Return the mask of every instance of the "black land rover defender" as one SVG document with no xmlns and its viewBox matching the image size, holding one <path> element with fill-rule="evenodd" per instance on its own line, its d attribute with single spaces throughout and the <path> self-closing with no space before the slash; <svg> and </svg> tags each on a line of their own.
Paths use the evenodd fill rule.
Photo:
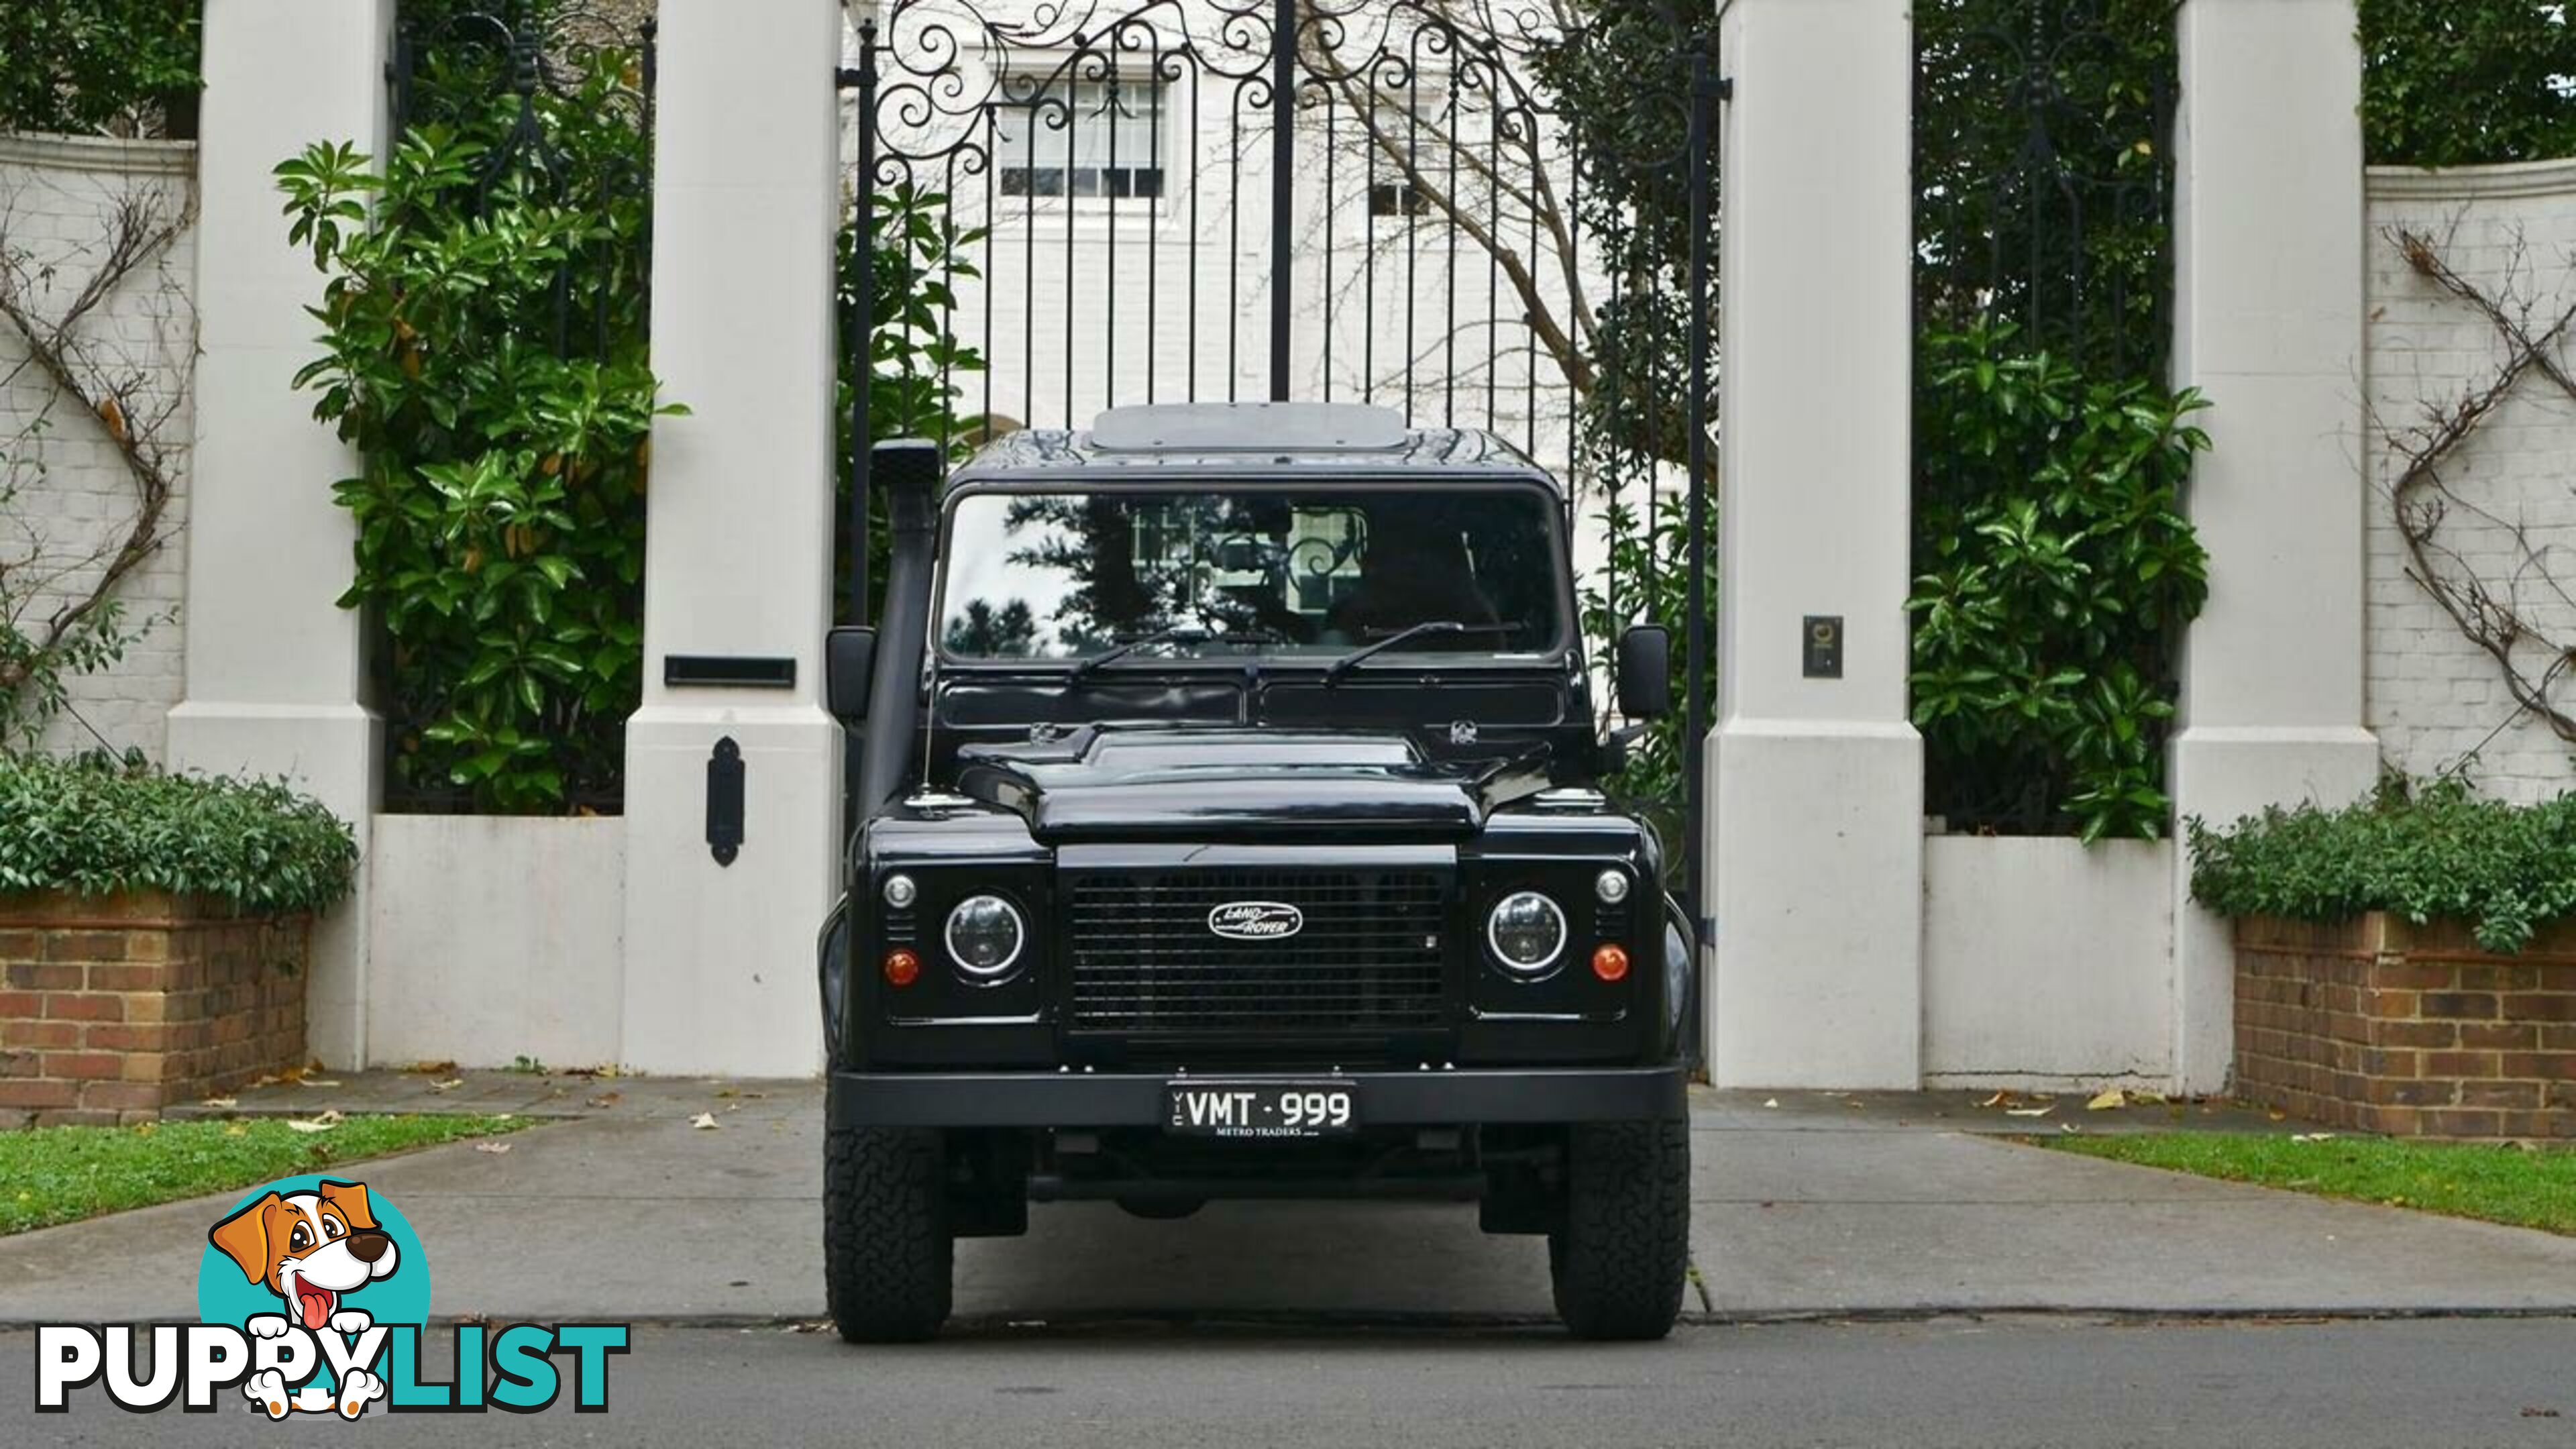
<svg viewBox="0 0 2576 1449">
<path fill-rule="evenodd" d="M 830 1063 L 824 1209 L 828 1306 L 843 1336 L 859 1342 L 926 1338 L 950 1313 L 953 1239 L 1024 1232 L 1030 1200 L 1108 1199 L 1145 1218 L 1182 1217 L 1212 1198 L 1422 1196 L 1478 1201 L 1486 1232 L 1546 1234 L 1558 1313 L 1582 1337 L 1655 1338 L 1670 1329 L 1684 1293 L 1689 1179 L 1683 1029 L 1693 978 L 1686 920 L 1665 893 L 1659 840 L 1592 788 L 1624 742 L 1601 738 L 1576 624 L 1563 491 L 1524 455 L 1483 432 L 1415 431 L 1380 408 L 1277 404 L 1113 409 L 1087 433 L 1021 432 L 989 447 L 947 479 L 928 444 L 887 444 L 873 469 L 888 501 L 893 546 L 880 628 L 836 630 L 827 657 L 832 710 L 864 737 L 844 901 L 823 934 L 820 975 Z M 1642 719 L 1667 708 L 1669 639 L 1643 627 L 1621 640 L 1620 713 Z"/>
</svg>

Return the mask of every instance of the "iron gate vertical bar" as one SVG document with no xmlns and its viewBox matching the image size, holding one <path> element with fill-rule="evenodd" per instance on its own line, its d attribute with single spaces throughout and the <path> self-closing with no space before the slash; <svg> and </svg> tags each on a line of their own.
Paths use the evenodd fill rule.
<svg viewBox="0 0 2576 1449">
<path fill-rule="evenodd" d="M 853 190 L 854 296 L 851 337 L 845 340 L 851 359 L 849 532 L 851 555 L 848 571 L 850 595 L 849 617 L 854 624 L 870 623 L 870 409 L 873 319 L 873 177 L 876 163 L 877 31 L 872 17 L 859 24 L 860 62 L 855 78 L 858 95 L 857 154 Z"/>
<path fill-rule="evenodd" d="M 397 140 L 409 130 L 413 106 L 416 75 L 416 43 L 410 30 L 398 26 L 393 38 L 392 52 L 387 64 L 389 100 L 390 132 Z"/>
<path fill-rule="evenodd" d="M 1273 139 L 1272 144 L 1272 243 L 1270 395 L 1273 402 L 1289 399 L 1291 320 L 1293 164 L 1296 0 L 1274 0 L 1272 74 Z"/>
<path fill-rule="evenodd" d="M 644 133 L 648 148 L 646 184 L 650 186 L 658 155 L 659 18 L 648 18 L 641 27 L 642 48 L 641 75 L 643 88 L 642 111 Z M 639 274 L 639 287 L 649 313 L 652 296 L 651 286 L 654 227 L 651 207 L 646 207 L 642 225 L 642 253 Z"/>
<path fill-rule="evenodd" d="M 1712 210 L 1712 120 L 1719 89 L 1704 49 L 1693 60 L 1689 138 L 1690 282 L 1688 287 L 1690 372 L 1688 411 L 1688 553 L 1685 714 L 1689 843 L 1684 856 L 1690 863 L 1686 908 L 1704 943 L 1709 929 L 1705 895 L 1706 737 L 1709 725 L 1705 688 L 1708 642 L 1706 595 L 1708 419 Z"/>
</svg>

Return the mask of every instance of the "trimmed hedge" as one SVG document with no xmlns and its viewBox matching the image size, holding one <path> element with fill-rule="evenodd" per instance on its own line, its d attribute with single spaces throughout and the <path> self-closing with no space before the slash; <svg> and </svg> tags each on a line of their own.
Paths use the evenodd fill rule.
<svg viewBox="0 0 2576 1449">
<path fill-rule="evenodd" d="M 2468 921 L 2486 950 L 2511 954 L 2529 942 L 2539 927 L 2576 913 L 2576 793 L 2528 808 L 2476 796 L 2456 780 L 2416 789 L 2394 780 L 2370 800 L 2340 810 L 2274 809 L 2214 832 L 2195 819 L 2190 825 L 2194 898 L 2227 916 L 2267 915 L 2295 920 L 2332 921 L 2380 910 L 2420 924 L 2441 918 Z"/>
<path fill-rule="evenodd" d="M 155 125 L 193 135 L 194 96 L 200 86 L 201 0 L 8 0 L 0 5 L 0 131 L 84 133 L 106 130 L 151 131 Z M 190 118 L 173 127 L 164 107 L 185 108 Z"/>
<path fill-rule="evenodd" d="M 0 754 L 0 892 L 65 890 L 93 896 L 140 889 L 216 897 L 255 915 L 320 912 L 344 898 L 351 888 L 358 853 L 353 831 L 318 802 L 279 783 L 182 776 L 122 768 L 95 758 L 70 761 Z"/>
<path fill-rule="evenodd" d="M 2576 30 L 2554 6 L 2537 0 L 2359 0 L 2359 29 L 2367 64 L 2362 112 L 2369 162 L 2437 167 L 2550 159 L 2576 155 L 2576 93 L 2563 80 L 2576 72 Z"/>
</svg>

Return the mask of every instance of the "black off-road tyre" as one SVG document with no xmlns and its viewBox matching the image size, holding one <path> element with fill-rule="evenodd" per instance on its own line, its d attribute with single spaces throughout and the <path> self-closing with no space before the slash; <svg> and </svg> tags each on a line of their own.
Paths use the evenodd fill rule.
<svg viewBox="0 0 2576 1449">
<path fill-rule="evenodd" d="M 827 1132 L 824 1197 L 824 1246 L 828 1309 L 843 1340 L 854 1343 L 918 1342 L 933 1337 L 952 1310 L 953 1243 L 946 1198 L 944 1145 L 937 1131 L 872 1128 L 835 1129 Z"/>
<path fill-rule="evenodd" d="M 1575 1125 L 1569 1132 L 1564 1224 L 1548 1237 L 1554 1300 L 1560 1319 L 1576 1337 L 1592 1340 L 1654 1340 L 1666 1336 L 1679 1315 L 1687 1285 L 1690 1158 L 1686 1121 Z"/>
</svg>

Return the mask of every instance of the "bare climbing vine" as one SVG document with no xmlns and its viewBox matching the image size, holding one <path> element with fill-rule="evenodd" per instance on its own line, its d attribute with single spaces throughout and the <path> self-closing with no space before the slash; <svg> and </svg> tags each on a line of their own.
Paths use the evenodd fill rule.
<svg viewBox="0 0 2576 1449">
<path fill-rule="evenodd" d="M 2518 711 L 2511 718 L 2535 718 L 2562 740 L 2576 745 L 2576 715 L 2558 693 L 2576 668 L 2576 641 L 2539 623 L 2543 605 L 2576 618 L 2576 597 L 2552 565 L 2556 545 L 2535 539 L 2525 521 L 2503 517 L 2455 491 L 2446 473 L 2466 445 L 2515 393 L 2526 386 L 2545 386 L 2576 402 L 2576 379 L 2564 358 L 2564 345 L 2576 327 L 2576 301 L 2550 314 L 2514 280 L 2528 275 L 2527 253 L 2518 242 L 2503 285 L 2489 288 L 2462 274 L 2449 260 L 2440 241 L 2422 230 L 2396 229 L 2385 234 L 2413 271 L 2486 320 L 2505 347 L 2499 370 L 2449 401 L 2428 403 L 2421 417 L 2402 426 L 2382 425 L 2382 437 L 2402 466 L 2390 489 L 2391 506 L 2408 554 L 2408 575 L 2495 665 Z M 2508 568 L 2474 564 L 2445 532 L 2460 515 L 2493 527 L 2510 541 Z"/>
<path fill-rule="evenodd" d="M 12 236 L 19 214 L 12 198 L 0 198 L 0 359 L 0 388 L 32 377 L 47 399 L 0 446 L 0 746 L 33 744 L 48 721 L 68 707 L 67 680 L 113 662 L 153 621 L 130 621 L 119 594 L 126 582 L 171 539 L 171 510 L 185 438 L 179 436 L 195 358 L 194 315 L 183 287 L 160 266 L 194 217 L 191 198 L 139 185 L 104 206 L 95 238 L 71 256 L 49 258 Z M 120 515 L 67 546 L 19 499 L 44 479 L 47 436 L 59 428 L 84 428 L 105 442 L 130 488 Z M 106 324 L 109 304 L 136 285 L 159 288 L 146 304 L 123 312 L 150 318 L 150 340 Z"/>
</svg>

